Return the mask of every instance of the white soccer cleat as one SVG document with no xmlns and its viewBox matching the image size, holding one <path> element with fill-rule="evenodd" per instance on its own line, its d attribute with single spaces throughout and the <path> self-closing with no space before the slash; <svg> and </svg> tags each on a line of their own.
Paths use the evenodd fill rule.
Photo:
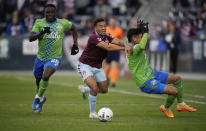
<svg viewBox="0 0 206 131">
<path fill-rule="evenodd" d="M 79 85 L 78 88 L 82 93 L 85 93 L 84 86 L 83 85 Z"/>
<path fill-rule="evenodd" d="M 89 114 L 89 118 L 98 118 L 98 116 L 96 112 L 92 112 Z"/>
</svg>

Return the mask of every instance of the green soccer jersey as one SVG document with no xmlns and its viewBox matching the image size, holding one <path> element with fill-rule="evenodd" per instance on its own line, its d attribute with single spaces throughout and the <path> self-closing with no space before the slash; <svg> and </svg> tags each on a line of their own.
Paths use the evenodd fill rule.
<svg viewBox="0 0 206 131">
<path fill-rule="evenodd" d="M 37 33 L 41 31 L 44 27 L 50 27 L 50 29 L 51 33 L 49 35 L 48 33 L 41 35 L 38 39 L 38 51 L 37 56 L 40 60 L 45 61 L 55 58 L 62 58 L 62 42 L 65 29 L 66 30 L 72 29 L 71 28 L 73 23 L 65 19 L 56 19 L 53 23 L 47 22 L 45 18 L 41 19 L 38 19 L 36 20 L 34 25 L 32 29 L 32 32 Z"/>
<path fill-rule="evenodd" d="M 140 40 L 140 44 L 137 44 L 133 46 L 133 54 L 131 55 L 127 53 L 126 54 L 128 65 L 129 68 L 133 78 L 136 82 L 137 86 L 140 87 L 144 83 L 150 79 L 154 78 L 153 70 L 152 69 L 147 59 L 147 57 L 144 49 L 146 45 L 148 37 L 148 33 L 144 33 L 141 42 Z"/>
</svg>

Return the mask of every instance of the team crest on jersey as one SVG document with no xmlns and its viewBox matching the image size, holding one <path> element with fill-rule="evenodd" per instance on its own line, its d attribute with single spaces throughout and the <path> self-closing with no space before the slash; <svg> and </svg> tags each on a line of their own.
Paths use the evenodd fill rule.
<svg viewBox="0 0 206 131">
<path fill-rule="evenodd" d="M 99 38 L 97 38 L 99 42 L 103 40 L 102 39 L 98 37 Z"/>
<path fill-rule="evenodd" d="M 151 83 L 152 85 L 156 85 L 157 83 L 157 81 L 156 80 L 152 80 Z"/>
</svg>

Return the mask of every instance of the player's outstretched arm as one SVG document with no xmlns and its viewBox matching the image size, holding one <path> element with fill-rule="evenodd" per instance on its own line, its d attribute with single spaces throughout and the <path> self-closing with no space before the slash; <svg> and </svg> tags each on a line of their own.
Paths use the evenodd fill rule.
<svg viewBox="0 0 206 131">
<path fill-rule="evenodd" d="M 111 43 L 119 46 L 124 47 L 124 43 L 125 44 L 123 41 L 116 38 L 114 38 Z"/>
<path fill-rule="evenodd" d="M 78 36 L 77 29 L 73 24 L 71 30 L 72 32 L 74 44 L 78 46 L 78 40 L 77 42 Z"/>
<path fill-rule="evenodd" d="M 104 49 L 108 51 L 118 51 L 125 50 L 125 47 L 114 45 L 110 45 L 107 43 L 103 41 L 99 43 L 98 42 L 97 46 Z"/>
<path fill-rule="evenodd" d="M 137 53 L 138 51 L 146 49 L 145 48 L 147 43 L 148 37 L 148 33 L 144 33 L 142 38 L 140 42 L 140 44 L 136 44 L 133 48 L 133 52 Z"/>
<path fill-rule="evenodd" d="M 145 49 L 147 43 L 148 37 L 148 33 L 144 33 L 139 45 L 140 50 L 141 49 Z"/>
<path fill-rule="evenodd" d="M 73 37 L 73 41 L 74 43 L 71 51 L 71 55 L 75 55 L 79 52 L 78 43 L 78 39 L 77 41 L 78 37 L 77 28 L 73 25 L 72 24 L 72 29 L 71 27 Z"/>
</svg>

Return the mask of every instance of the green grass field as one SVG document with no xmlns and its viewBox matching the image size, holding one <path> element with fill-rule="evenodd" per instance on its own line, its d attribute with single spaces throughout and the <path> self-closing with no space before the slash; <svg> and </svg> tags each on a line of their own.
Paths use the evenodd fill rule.
<svg viewBox="0 0 206 131">
<path fill-rule="evenodd" d="M 0 131 L 75 131 L 131 131 L 129 130 L 138 131 L 206 131 L 206 81 L 200 81 L 184 80 L 184 97 L 186 102 L 199 110 L 196 112 L 176 112 L 176 103 L 171 107 L 175 115 L 175 118 L 171 119 L 166 118 L 163 113 L 159 111 L 159 106 L 165 102 L 166 95 L 149 95 L 140 92 L 140 90 L 135 86 L 135 82 L 132 80 L 124 78 L 120 78 L 116 88 L 109 88 L 109 92 L 106 94 L 99 94 L 97 100 L 97 110 L 103 107 L 107 107 L 111 108 L 114 114 L 113 121 L 106 123 L 100 122 L 96 119 L 88 119 L 89 111 L 89 107 L 88 100 L 83 100 L 81 94 L 77 88 L 78 84 L 84 84 L 79 76 L 63 75 L 55 75 L 50 79 L 50 83 L 45 95 L 48 97 L 41 114 L 34 114 L 31 108 L 34 96 L 35 84 L 34 86 L 35 81 L 32 75 L 0 75 Z"/>
</svg>

